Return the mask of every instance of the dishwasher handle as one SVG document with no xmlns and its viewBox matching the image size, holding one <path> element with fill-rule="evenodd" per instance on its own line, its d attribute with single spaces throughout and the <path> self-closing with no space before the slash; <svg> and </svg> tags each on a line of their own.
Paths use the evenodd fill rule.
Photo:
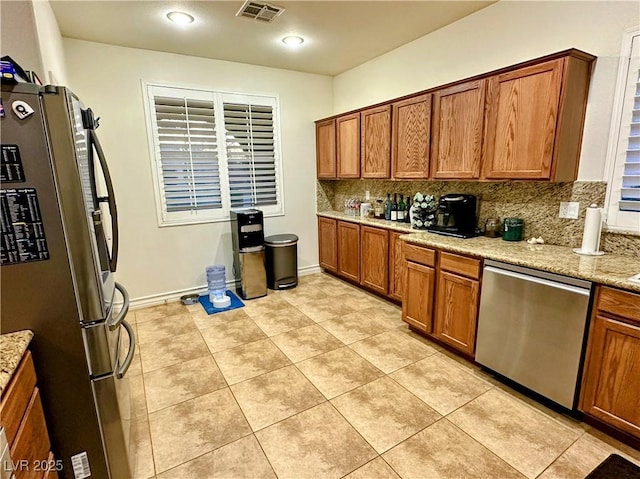
<svg viewBox="0 0 640 479">
<path fill-rule="evenodd" d="M 484 271 L 484 275 L 488 272 L 510 277 L 517 279 L 563 290 L 573 293 L 586 296 L 590 296 L 590 289 L 570 285 L 560 282 L 520 273 L 490 266 L 485 266 Z"/>
</svg>

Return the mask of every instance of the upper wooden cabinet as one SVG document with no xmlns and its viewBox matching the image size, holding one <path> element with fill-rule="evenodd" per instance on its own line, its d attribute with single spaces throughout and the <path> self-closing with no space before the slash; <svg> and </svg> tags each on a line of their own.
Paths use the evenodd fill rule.
<svg viewBox="0 0 640 479">
<path fill-rule="evenodd" d="M 336 155 L 336 123 L 334 119 L 316 122 L 316 145 L 317 177 L 320 179 L 335 179 L 337 174 Z"/>
<path fill-rule="evenodd" d="M 392 176 L 397 179 L 423 179 L 429 177 L 429 154 L 431 119 L 431 107 L 432 95 L 428 94 L 397 102 L 392 105 L 393 110 L 392 145 Z"/>
<path fill-rule="evenodd" d="M 336 138 L 337 144 L 336 148 L 337 154 L 337 178 L 360 178 L 360 113 L 353 114 L 341 116 L 336 119 Z"/>
<path fill-rule="evenodd" d="M 628 434 L 640 439 L 640 409 L 637 402 L 640 397 L 640 332 L 640 295 L 606 287 L 598 287 L 596 305 L 590 327 L 580 401 L 580 410 Z"/>
<path fill-rule="evenodd" d="M 337 273 L 345 278 L 360 283 L 360 225 L 343 221 L 338 221 L 337 226 L 338 262 Z"/>
<path fill-rule="evenodd" d="M 576 177 L 580 151 L 590 72 L 590 61 L 579 57 L 568 56 L 489 77 L 487 89 L 486 126 L 483 165 L 483 177 L 487 179 L 528 179 L 562 181 L 573 181 Z"/>
<path fill-rule="evenodd" d="M 336 117 L 337 178 L 362 178 L 496 180 L 576 181 L 592 63 L 596 58 L 581 51 L 571 49 L 459 81 L 442 88 L 434 88 L 392 103 L 390 112 L 388 104 Z M 331 178 L 330 146 L 322 150 L 326 155 L 318 158 L 319 178 Z M 330 129 L 327 123 L 322 144 L 330 145 Z M 391 163 L 390 173 L 388 161 L 389 139 Z"/>
<path fill-rule="evenodd" d="M 457 85 L 434 92 L 433 111 L 433 123 L 431 145 L 431 177 L 435 179 L 476 179 L 480 177 L 484 118 L 485 88 L 485 80 L 479 80 Z"/>
<path fill-rule="evenodd" d="M 361 112 L 361 178 L 390 178 L 391 132 L 391 105 L 385 106 L 369 109 Z"/>
<path fill-rule="evenodd" d="M 388 294 L 389 260 L 389 231 L 385 229 L 365 226 L 361 226 L 360 230 L 361 234 L 361 275 L 360 284 L 366 287 L 384 295 Z"/>
</svg>

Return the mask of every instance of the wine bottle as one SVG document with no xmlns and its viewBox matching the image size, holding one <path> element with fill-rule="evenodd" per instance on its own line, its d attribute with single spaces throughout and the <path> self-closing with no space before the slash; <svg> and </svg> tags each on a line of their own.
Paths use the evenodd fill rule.
<svg viewBox="0 0 640 479">
<path fill-rule="evenodd" d="M 398 205 L 397 199 L 397 195 L 398 194 L 394 193 L 393 204 L 392 202 L 391 213 L 391 221 L 397 221 Z"/>
<path fill-rule="evenodd" d="M 401 193 L 399 203 L 398 201 L 397 220 L 399 222 L 404 222 L 405 218 L 405 204 L 403 199 L 403 195 Z"/>
<path fill-rule="evenodd" d="M 405 211 L 405 221 L 406 223 L 410 223 L 411 222 L 410 213 L 411 203 L 410 198 L 408 195 L 407 198 L 405 206 L 406 210 Z"/>
<path fill-rule="evenodd" d="M 387 220 L 391 220 L 392 201 L 391 201 L 390 197 L 390 193 L 387 193 L 387 198 L 384 203 L 384 218 Z"/>
</svg>

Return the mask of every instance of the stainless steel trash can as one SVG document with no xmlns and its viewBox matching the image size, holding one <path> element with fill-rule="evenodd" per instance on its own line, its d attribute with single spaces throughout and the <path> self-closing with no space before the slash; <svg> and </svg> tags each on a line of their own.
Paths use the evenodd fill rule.
<svg viewBox="0 0 640 479">
<path fill-rule="evenodd" d="M 264 238 L 266 262 L 267 286 L 270 289 L 275 290 L 292 288 L 298 285 L 297 266 L 297 247 L 298 237 L 294 234 L 280 234 L 271 236 Z"/>
</svg>

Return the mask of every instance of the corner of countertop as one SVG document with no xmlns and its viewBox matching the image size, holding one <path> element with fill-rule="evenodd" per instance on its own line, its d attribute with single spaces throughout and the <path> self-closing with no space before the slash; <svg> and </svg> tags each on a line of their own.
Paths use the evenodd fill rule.
<svg viewBox="0 0 640 479">
<path fill-rule="evenodd" d="M 8 385 L 17 367 L 25 353 L 33 337 L 33 332 L 29 330 L 24 330 L 0 335 L 0 392 L 4 392 L 5 387 Z"/>
</svg>

